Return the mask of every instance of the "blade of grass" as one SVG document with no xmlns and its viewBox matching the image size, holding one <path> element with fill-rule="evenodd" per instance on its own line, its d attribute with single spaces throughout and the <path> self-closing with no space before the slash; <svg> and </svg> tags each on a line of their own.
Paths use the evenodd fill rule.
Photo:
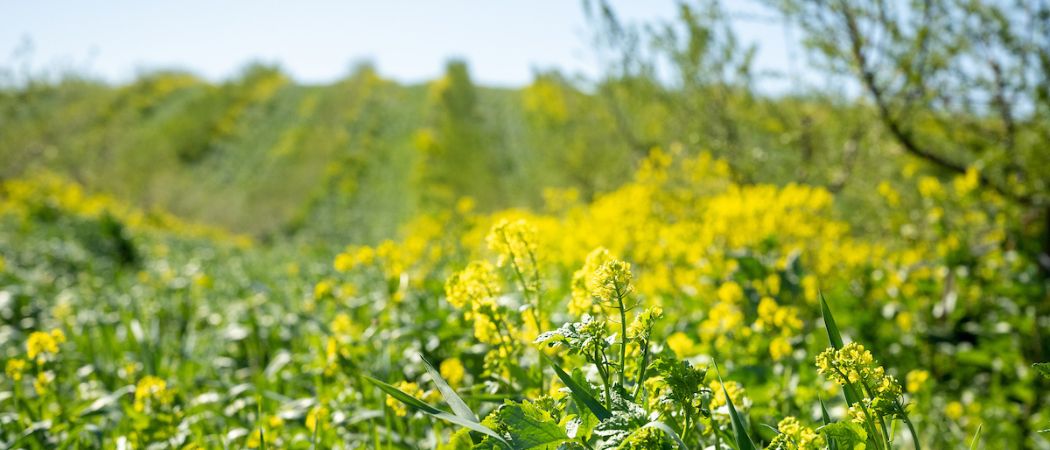
<svg viewBox="0 0 1050 450">
<path fill-rule="evenodd" d="M 830 343 L 836 349 L 841 349 L 844 345 L 840 332 L 832 315 L 825 298 L 822 292 L 820 294 L 820 299 L 822 316 Z"/>
<path fill-rule="evenodd" d="M 979 425 L 972 440 L 969 448 L 972 450 L 976 449 L 978 444 L 980 440 L 980 436 L 983 428 L 983 424 L 979 424 Z"/>
<path fill-rule="evenodd" d="M 486 435 L 492 438 L 499 443 L 507 448 L 512 448 L 510 444 L 501 436 L 497 433 L 489 428 L 479 423 L 468 420 L 433 407 L 421 401 L 393 386 L 368 375 L 363 375 L 363 377 L 378 387 L 383 391 L 412 409 L 420 411 L 432 416 Z"/>
<path fill-rule="evenodd" d="M 548 357 L 544 356 L 551 365 L 559 379 L 569 388 L 576 402 L 588 408 L 600 421 L 612 417 L 612 414 L 597 400 L 592 395 L 573 380 L 571 376 L 562 369 L 552 360 Z"/>
<path fill-rule="evenodd" d="M 822 398 L 818 396 L 818 400 L 820 405 L 823 425 L 827 425 L 831 423 L 830 415 Z M 828 450 L 837 450 L 837 444 L 835 441 L 831 440 L 829 435 L 828 437 L 826 432 L 825 434 L 825 438 L 828 444 Z"/>
<path fill-rule="evenodd" d="M 753 442 L 747 433 L 742 418 L 736 409 L 723 383 L 717 364 L 715 364 L 716 373 L 723 391 L 730 414 L 732 426 L 734 432 L 734 436 L 737 446 L 737 450 L 757 450 Z"/>
<path fill-rule="evenodd" d="M 444 399 L 448 404 L 456 415 L 474 422 L 478 422 L 477 416 L 440 374 L 440 373 L 423 355 L 419 355 L 432 379 Z"/>
</svg>

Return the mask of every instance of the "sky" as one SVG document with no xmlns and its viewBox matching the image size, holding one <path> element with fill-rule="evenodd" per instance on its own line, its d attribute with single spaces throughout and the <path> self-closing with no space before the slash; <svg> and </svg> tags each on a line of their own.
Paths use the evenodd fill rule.
<svg viewBox="0 0 1050 450">
<path fill-rule="evenodd" d="M 371 61 L 384 76 L 407 83 L 437 78 L 450 58 L 463 58 L 469 63 L 472 77 L 480 83 L 497 86 L 519 86 L 528 83 L 535 71 L 556 68 L 568 74 L 593 78 L 600 73 L 600 65 L 589 48 L 590 37 L 582 5 L 579 0 L 531 0 L 527 1 L 473 0 L 411 1 L 404 0 L 364 1 L 180 1 L 174 2 L 115 0 L 100 8 L 96 2 L 16 2 L 7 4 L 0 19 L 0 67 L 29 67 L 36 71 L 74 70 L 113 82 L 128 81 L 143 71 L 180 68 L 215 81 L 233 77 L 249 62 L 275 63 L 301 83 L 328 83 L 347 75 L 355 62 Z M 759 44 L 757 65 L 760 70 L 787 70 L 797 66 L 789 60 L 801 51 L 781 22 L 735 20 L 735 29 L 742 40 Z M 673 18 L 676 10 L 674 0 L 623 0 L 611 2 L 623 20 L 639 22 Z M 731 10 L 737 16 L 772 15 L 752 4 L 735 2 Z"/>
</svg>

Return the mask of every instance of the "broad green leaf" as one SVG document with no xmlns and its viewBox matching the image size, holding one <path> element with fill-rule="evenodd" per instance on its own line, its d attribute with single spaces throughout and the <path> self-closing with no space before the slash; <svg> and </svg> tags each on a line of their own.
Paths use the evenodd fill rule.
<svg viewBox="0 0 1050 450">
<path fill-rule="evenodd" d="M 478 422 L 477 416 L 440 374 L 438 370 L 423 356 L 419 355 L 424 365 L 445 401 L 449 404 L 455 414 L 465 419 Z"/>
<path fill-rule="evenodd" d="M 433 407 L 417 399 L 395 387 L 368 375 L 363 375 L 363 377 L 373 383 L 383 391 L 392 397 L 403 403 L 411 409 L 421 411 L 429 415 L 472 430 L 486 435 L 508 448 L 512 448 L 510 444 L 501 436 L 491 429 L 479 423 L 470 421 Z"/>
<path fill-rule="evenodd" d="M 500 407 L 497 413 L 503 430 L 509 435 L 512 447 L 516 450 L 554 450 L 562 443 L 570 439 L 559 424 L 555 422 L 549 414 L 530 403 L 524 402 L 520 404 L 509 403 Z"/>
<path fill-rule="evenodd" d="M 1050 362 L 1044 362 L 1033 364 L 1033 368 L 1035 368 L 1038 373 L 1047 378 L 1050 379 Z"/>
<path fill-rule="evenodd" d="M 866 445 L 867 437 L 867 433 L 861 425 L 851 422 L 837 422 L 819 427 L 816 431 L 824 433 L 828 440 L 829 444 L 834 443 L 840 448 L 854 450 L 864 450 Z"/>
<path fill-rule="evenodd" d="M 605 420 L 613 416 L 608 409 L 607 409 L 586 390 L 578 384 L 575 380 L 548 357 L 544 356 L 548 360 L 559 379 L 568 387 L 575 401 L 580 404 L 586 407 L 600 420 Z"/>
<path fill-rule="evenodd" d="M 748 435 L 741 416 L 736 409 L 728 392 L 725 388 L 716 363 L 715 363 L 716 373 L 722 386 L 723 392 L 726 398 L 726 403 L 729 410 L 735 441 L 737 446 L 737 450 L 756 450 L 755 445 Z"/>
</svg>

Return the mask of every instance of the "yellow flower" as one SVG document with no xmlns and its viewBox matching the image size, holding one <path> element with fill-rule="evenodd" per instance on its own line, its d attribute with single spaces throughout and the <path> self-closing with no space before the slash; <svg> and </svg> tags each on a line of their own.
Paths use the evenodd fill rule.
<svg viewBox="0 0 1050 450">
<path fill-rule="evenodd" d="M 472 261 L 462 270 L 453 274 L 446 282 L 445 289 L 447 301 L 457 308 L 462 308 L 470 304 L 499 295 L 500 291 L 498 277 L 492 265 L 485 261 Z"/>
<path fill-rule="evenodd" d="M 36 331 L 31 333 L 26 342 L 27 353 L 28 359 L 34 359 L 41 364 L 49 357 L 56 355 L 59 351 L 58 345 L 65 342 L 65 334 L 60 330 L 56 329 L 49 332 Z"/>
<path fill-rule="evenodd" d="M 687 358 L 697 354 L 696 343 L 683 332 L 676 332 L 667 338 L 667 346 L 675 353 L 678 358 Z"/>
<path fill-rule="evenodd" d="M 944 193 L 941 183 L 937 178 L 930 176 L 924 176 L 919 178 L 918 188 L 921 195 L 926 198 L 937 197 Z"/>
<path fill-rule="evenodd" d="M 741 409 L 747 407 L 746 393 L 743 387 L 738 383 L 734 381 L 729 381 L 723 384 L 716 380 L 710 382 L 709 387 L 713 392 L 713 396 L 710 407 L 714 409 L 727 405 L 726 398 L 726 392 L 731 400 L 736 408 Z"/>
<path fill-rule="evenodd" d="M 168 389 L 165 381 L 157 377 L 148 375 L 142 378 L 136 385 L 133 408 L 140 412 L 147 411 L 155 406 L 166 405 L 172 401 L 174 393 Z"/>
<path fill-rule="evenodd" d="M 945 407 L 944 412 L 947 417 L 952 420 L 957 420 L 961 418 L 965 413 L 964 406 L 958 401 L 953 401 L 948 403 Z"/>
<path fill-rule="evenodd" d="M 584 266 L 573 274 L 571 288 L 571 298 L 568 307 L 570 314 L 576 317 L 580 317 L 584 314 L 598 312 L 598 308 L 593 301 L 594 293 L 598 288 L 595 274 L 602 265 L 613 259 L 608 250 L 603 247 L 598 247 L 590 252 L 585 260 Z"/>
<path fill-rule="evenodd" d="M 953 185 L 956 191 L 960 195 L 965 195 L 971 192 L 979 186 L 980 180 L 980 176 L 977 168 L 971 166 L 966 171 L 964 175 L 956 177 L 953 181 Z"/>
<path fill-rule="evenodd" d="M 342 313 L 338 313 L 330 325 L 331 332 L 338 337 L 350 337 L 355 330 L 354 324 L 348 314 Z"/>
<path fill-rule="evenodd" d="M 263 434 L 263 430 L 257 428 L 250 433 L 246 441 L 245 446 L 248 448 L 260 448 L 261 444 L 265 437 Z"/>
<path fill-rule="evenodd" d="M 328 280 L 322 280 L 315 285 L 313 294 L 314 298 L 319 300 L 327 297 L 331 295 L 333 291 L 333 283 Z"/>
<path fill-rule="evenodd" d="M 5 368 L 5 372 L 8 378 L 14 381 L 18 381 L 22 379 L 22 375 L 27 365 L 26 361 L 18 358 L 8 359 Z"/>
<path fill-rule="evenodd" d="M 777 361 L 791 355 L 793 348 L 788 339 L 782 336 L 778 336 L 771 341 L 769 349 L 772 358 Z"/>
<path fill-rule="evenodd" d="M 722 284 L 718 289 L 717 296 L 720 301 L 726 303 L 736 303 L 743 299 L 744 292 L 737 282 L 729 281 Z"/>
<path fill-rule="evenodd" d="M 918 369 L 909 372 L 906 376 L 906 385 L 908 393 L 915 393 L 921 390 L 930 376 L 929 371 Z"/>
<path fill-rule="evenodd" d="M 49 371 L 44 372 L 40 373 L 35 377 L 33 384 L 34 389 L 38 395 L 46 395 L 49 385 L 53 382 L 55 377 L 53 373 Z"/>
<path fill-rule="evenodd" d="M 631 267 L 629 263 L 619 260 L 614 259 L 606 262 L 599 267 L 594 274 L 596 289 L 594 293 L 596 297 L 609 302 L 626 297 L 633 291 Z"/>
<path fill-rule="evenodd" d="M 460 359 L 452 357 L 441 362 L 439 369 L 441 375 L 451 386 L 456 387 L 462 382 L 465 374 L 465 369 Z"/>
<path fill-rule="evenodd" d="M 317 405 L 310 410 L 307 415 L 305 421 L 305 425 L 310 432 L 314 432 L 319 425 L 323 429 L 329 413 L 328 409 L 323 406 Z"/>
</svg>

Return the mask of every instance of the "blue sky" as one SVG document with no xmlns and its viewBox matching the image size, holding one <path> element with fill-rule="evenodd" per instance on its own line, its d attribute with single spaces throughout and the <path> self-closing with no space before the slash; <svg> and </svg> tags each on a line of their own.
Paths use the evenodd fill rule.
<svg viewBox="0 0 1050 450">
<path fill-rule="evenodd" d="M 329 82 L 347 74 L 354 61 L 370 60 L 383 75 L 405 82 L 431 79 L 441 73 L 445 61 L 455 56 L 468 60 L 475 80 L 490 85 L 514 86 L 527 83 L 536 69 L 559 68 L 568 73 L 595 76 L 599 66 L 588 46 L 589 36 L 580 1 L 571 0 L 488 1 L 476 0 L 408 1 L 230 1 L 210 2 L 194 0 L 171 2 L 117 0 L 105 3 L 105 9 L 92 2 L 16 2 L 7 4 L 0 19 L 0 64 L 8 67 L 28 61 L 35 70 L 75 69 L 112 81 L 125 81 L 146 70 L 162 68 L 183 68 L 213 80 L 228 78 L 250 61 L 276 63 L 298 80 L 310 83 Z M 759 43 L 758 68 L 790 70 L 789 55 L 801 53 L 781 24 L 742 19 L 736 22 L 737 32 L 745 41 Z M 674 17 L 673 0 L 632 1 L 622 0 L 612 2 L 624 20 L 639 21 Z M 731 8 L 740 17 L 761 10 L 751 3 L 737 4 Z M 12 55 L 27 42 L 31 42 L 30 58 L 14 59 Z"/>
</svg>

